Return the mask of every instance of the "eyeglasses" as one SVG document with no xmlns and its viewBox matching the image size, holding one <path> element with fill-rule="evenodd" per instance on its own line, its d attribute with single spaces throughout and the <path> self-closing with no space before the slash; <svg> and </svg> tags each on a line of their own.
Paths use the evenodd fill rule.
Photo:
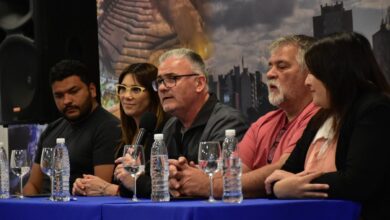
<svg viewBox="0 0 390 220">
<path fill-rule="evenodd" d="M 137 86 L 129 86 L 131 87 L 121 84 L 116 84 L 116 93 L 118 96 L 122 96 L 126 94 L 128 92 L 130 92 L 131 95 L 138 95 L 145 91 L 146 88 L 145 87 Z"/>
<path fill-rule="evenodd" d="M 177 80 L 183 77 L 199 76 L 198 75 L 200 74 L 195 73 L 182 75 L 178 75 L 171 73 L 173 75 L 169 75 L 165 77 L 160 77 L 155 80 L 152 82 L 152 86 L 154 90 L 154 91 L 158 91 L 159 86 L 163 83 L 166 88 L 171 88 L 175 86 L 176 86 L 176 84 Z"/>
</svg>

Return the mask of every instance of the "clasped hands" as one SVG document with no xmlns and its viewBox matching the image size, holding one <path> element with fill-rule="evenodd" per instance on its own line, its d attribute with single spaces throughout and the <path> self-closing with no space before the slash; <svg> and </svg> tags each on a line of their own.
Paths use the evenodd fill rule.
<svg viewBox="0 0 390 220">
<path fill-rule="evenodd" d="M 266 193 L 269 194 L 275 193 L 273 194 L 278 198 L 324 198 L 329 197 L 327 193 L 322 191 L 329 189 L 329 184 L 311 183 L 312 180 L 319 177 L 324 174 L 321 172 L 308 172 L 304 171 L 296 174 L 292 173 L 282 170 L 275 170 L 271 175 L 266 178 L 265 183 Z"/>
<path fill-rule="evenodd" d="M 178 160 L 172 159 L 169 160 L 169 183 L 170 193 L 173 197 L 188 196 L 198 196 L 207 197 L 209 194 L 209 177 L 201 170 L 192 161 L 188 163 L 187 159 L 184 157 L 179 157 Z"/>
<path fill-rule="evenodd" d="M 87 174 L 83 174 L 83 178 L 77 178 L 73 184 L 72 193 L 74 195 L 94 196 L 98 196 L 105 195 L 105 191 L 111 184 L 97 176 Z"/>
<path fill-rule="evenodd" d="M 96 196 L 109 195 L 113 195 L 112 193 L 106 192 L 106 189 L 112 185 L 114 185 L 104 180 L 99 177 L 93 175 L 83 174 L 83 178 L 77 178 L 73 184 L 72 193 L 73 195 Z M 117 165 L 114 171 L 114 178 L 122 182 L 124 186 L 130 189 L 134 186 L 134 181 L 130 174 L 125 170 L 123 166 L 122 161 L 130 158 L 120 157 L 114 162 L 119 165 Z"/>
</svg>

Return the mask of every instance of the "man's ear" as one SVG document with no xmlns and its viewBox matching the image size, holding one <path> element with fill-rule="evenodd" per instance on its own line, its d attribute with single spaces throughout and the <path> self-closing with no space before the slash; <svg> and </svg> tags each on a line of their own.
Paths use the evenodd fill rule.
<svg viewBox="0 0 390 220">
<path fill-rule="evenodd" d="M 97 94 L 96 89 L 96 85 L 94 83 L 90 83 L 88 87 L 88 89 L 90 93 L 93 98 L 96 98 Z"/>
<path fill-rule="evenodd" d="M 203 91 L 204 89 L 207 85 L 206 86 L 207 82 L 206 77 L 204 76 L 199 76 L 198 78 L 197 76 L 196 83 L 196 91 L 199 92 Z"/>
</svg>

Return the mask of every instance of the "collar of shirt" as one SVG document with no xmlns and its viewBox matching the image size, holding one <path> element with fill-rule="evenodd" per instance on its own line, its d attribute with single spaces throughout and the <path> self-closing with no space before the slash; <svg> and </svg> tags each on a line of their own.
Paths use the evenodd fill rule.
<svg viewBox="0 0 390 220">
<path fill-rule="evenodd" d="M 317 132 L 317 133 L 312 142 L 313 143 L 317 140 L 321 138 L 323 138 L 329 140 L 333 139 L 334 137 L 335 132 L 333 128 L 333 123 L 334 119 L 333 117 L 329 117 L 323 124 L 319 129 Z"/>
<path fill-rule="evenodd" d="M 210 95 L 208 99 L 202 107 L 195 118 L 190 128 L 186 129 L 180 129 L 185 132 L 195 127 L 207 124 L 207 123 L 209 119 L 218 100 L 215 94 L 214 93 L 210 93 Z M 183 128 L 182 124 L 180 123 L 181 128 Z"/>
</svg>

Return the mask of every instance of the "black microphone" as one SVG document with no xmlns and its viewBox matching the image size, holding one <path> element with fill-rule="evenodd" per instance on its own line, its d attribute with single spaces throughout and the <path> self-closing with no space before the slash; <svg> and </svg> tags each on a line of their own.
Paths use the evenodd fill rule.
<svg viewBox="0 0 390 220">
<path fill-rule="evenodd" d="M 138 132 L 134 143 L 136 144 L 143 145 L 146 140 L 147 134 L 154 131 L 156 126 L 157 120 L 157 118 L 154 113 L 150 112 L 145 112 L 141 117 L 139 126 L 139 130 Z"/>
</svg>

